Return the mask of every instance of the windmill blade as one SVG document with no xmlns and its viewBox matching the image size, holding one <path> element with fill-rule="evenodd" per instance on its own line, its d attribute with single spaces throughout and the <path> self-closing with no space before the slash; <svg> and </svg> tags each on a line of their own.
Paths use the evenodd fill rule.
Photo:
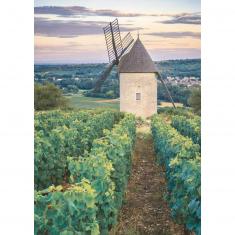
<svg viewBox="0 0 235 235">
<path fill-rule="evenodd" d="M 123 50 L 120 57 L 125 53 L 128 53 L 129 49 L 130 51 L 131 46 L 134 41 L 133 37 L 131 35 L 129 31 L 122 40 Z"/>
<path fill-rule="evenodd" d="M 169 90 L 168 89 L 164 81 L 159 73 L 156 73 L 157 76 L 162 83 L 164 87 L 166 90 L 168 97 L 169 97 L 174 108 L 176 108 L 175 104 L 174 103 L 174 102 Z"/>
<path fill-rule="evenodd" d="M 118 21 L 118 19 L 116 19 L 112 22 L 111 22 L 105 27 L 103 29 L 104 32 L 107 49 L 109 61 L 110 64 L 108 66 L 101 75 L 98 79 L 96 83 L 93 91 L 96 92 L 100 92 L 101 88 L 102 85 L 107 78 L 111 71 L 113 67 L 119 63 L 119 59 L 123 51 L 122 41 L 121 38 L 119 26 Z"/>
<path fill-rule="evenodd" d="M 116 19 L 112 22 L 111 22 L 105 27 L 103 29 L 105 37 L 106 44 L 108 53 L 109 61 L 111 64 L 115 60 L 117 64 L 122 53 L 123 49 L 122 43 L 119 26 L 118 21 L 118 19 Z"/>
<path fill-rule="evenodd" d="M 130 47 L 134 40 L 129 32 L 124 38 L 123 37 L 123 41 L 121 38 L 119 26 L 118 21 L 118 19 L 113 20 L 115 21 L 109 23 L 106 27 L 103 28 L 107 49 L 109 61 L 110 64 L 101 75 L 98 79 L 95 85 L 94 92 L 100 92 L 101 87 L 104 82 L 108 77 L 114 65 L 118 65 L 119 61 L 121 57 Z"/>
<path fill-rule="evenodd" d="M 97 81 L 94 88 L 94 92 L 100 92 L 101 88 L 102 85 L 107 78 L 115 64 L 115 61 L 112 62 L 114 63 L 109 64 L 103 72 L 100 77 Z"/>
</svg>

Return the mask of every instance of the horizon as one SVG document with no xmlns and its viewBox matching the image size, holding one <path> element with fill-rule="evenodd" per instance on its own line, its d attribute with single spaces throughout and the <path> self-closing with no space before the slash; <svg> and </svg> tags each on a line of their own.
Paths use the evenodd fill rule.
<svg viewBox="0 0 235 235">
<path fill-rule="evenodd" d="M 184 0 L 176 0 L 173 2 L 169 0 L 150 0 L 146 2 L 142 0 L 136 0 L 134 5 L 132 0 L 119 0 L 118 3 L 114 0 L 107 1 L 99 0 L 95 2 L 90 0 L 83 0 L 79 1 L 73 0 L 34 0 L 35 47 L 35 64 L 84 64 L 107 63 L 108 59 L 105 40 L 102 28 L 109 22 L 118 17 L 122 38 L 129 30 L 135 40 L 139 31 L 141 40 L 154 61 L 201 58 L 201 17 L 200 0 L 194 0 L 190 1 Z"/>
<path fill-rule="evenodd" d="M 76 63 L 77 62 L 71 63 L 64 62 L 58 63 L 42 63 L 38 62 L 40 63 L 34 63 L 34 65 L 74 65 L 85 64 L 83 65 L 88 64 L 108 64 L 108 62 L 94 62 L 92 63 L 93 62 L 88 63 L 90 62 Z M 154 63 L 159 62 L 174 61 L 189 60 L 201 60 L 201 58 L 186 58 L 184 59 L 177 59 L 161 60 L 157 60 L 159 61 L 153 60 Z"/>
</svg>

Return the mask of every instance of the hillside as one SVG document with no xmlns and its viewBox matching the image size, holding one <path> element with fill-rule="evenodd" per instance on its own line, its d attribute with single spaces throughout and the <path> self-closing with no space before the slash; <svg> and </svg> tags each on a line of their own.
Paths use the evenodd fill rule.
<svg viewBox="0 0 235 235">
<path fill-rule="evenodd" d="M 35 82 L 42 83 L 49 82 L 53 83 L 63 90 L 64 93 L 66 94 L 70 93 L 75 94 L 82 90 L 91 90 L 107 64 L 72 64 L 50 65 L 35 65 L 34 78 Z M 172 60 L 155 62 L 156 66 L 163 78 L 169 77 L 177 77 L 182 80 L 185 77 L 196 77 L 200 79 L 201 61 L 200 59 L 188 59 L 184 60 Z M 108 78 L 102 86 L 101 93 L 97 94 L 90 92 L 85 92 L 87 97 L 88 96 L 103 98 L 107 98 L 110 99 L 119 97 L 119 82 L 118 77 L 117 70 L 114 68 Z M 187 101 L 191 93 L 191 89 L 186 86 L 172 86 L 168 83 L 168 87 L 172 95 L 175 102 L 180 102 L 187 106 Z M 160 83 L 158 89 L 158 100 L 169 102 L 170 100 L 166 94 L 164 89 Z"/>
<path fill-rule="evenodd" d="M 35 78 L 40 80 L 41 79 L 49 79 L 54 77 L 57 78 L 65 78 L 63 79 L 75 77 L 82 78 L 92 78 L 97 79 L 104 69 L 107 64 L 63 64 L 53 65 L 45 64 L 41 65 L 37 64 L 34 67 Z M 186 59 L 184 60 L 170 60 L 155 62 L 156 66 L 163 77 L 172 76 L 177 76 L 181 77 L 188 76 L 201 77 L 200 71 L 201 69 L 201 59 Z M 114 69 L 111 74 L 109 78 L 113 79 L 117 78 L 116 74 L 116 70 Z"/>
</svg>

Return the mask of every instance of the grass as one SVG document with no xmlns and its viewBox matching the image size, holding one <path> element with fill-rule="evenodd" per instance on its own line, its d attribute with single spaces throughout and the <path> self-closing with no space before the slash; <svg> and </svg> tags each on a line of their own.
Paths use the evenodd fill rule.
<svg viewBox="0 0 235 235">
<path fill-rule="evenodd" d="M 119 102 L 118 100 L 114 100 L 101 98 L 85 97 L 81 95 L 73 95 L 66 97 L 69 99 L 70 103 L 71 106 L 76 109 L 106 109 L 119 110 Z"/>
<path fill-rule="evenodd" d="M 170 102 L 166 102 L 162 101 L 161 100 L 160 105 L 157 106 L 159 107 L 173 107 L 172 103 Z M 181 103 L 176 103 L 175 101 L 175 106 L 178 107 L 183 107 L 183 104 Z"/>
<path fill-rule="evenodd" d="M 98 98 L 90 97 L 86 97 L 82 95 L 82 93 L 78 94 L 76 94 L 66 97 L 69 99 L 70 103 L 71 106 L 76 109 L 104 109 L 119 110 L 120 108 L 119 100 L 113 99 Z M 161 102 L 161 105 L 158 105 L 158 107 L 172 107 L 172 104 L 169 102 Z M 184 105 L 180 103 L 175 103 L 176 107 L 181 107 Z"/>
</svg>

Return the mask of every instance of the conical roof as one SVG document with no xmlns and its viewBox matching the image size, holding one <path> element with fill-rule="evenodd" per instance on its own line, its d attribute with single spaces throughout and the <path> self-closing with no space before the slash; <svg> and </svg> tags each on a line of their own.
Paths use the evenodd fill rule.
<svg viewBox="0 0 235 235">
<path fill-rule="evenodd" d="M 142 43 L 138 37 L 130 51 L 125 55 L 122 57 L 119 63 L 118 69 L 120 73 L 153 73 L 157 72 L 156 68 L 150 56 Z"/>
</svg>

